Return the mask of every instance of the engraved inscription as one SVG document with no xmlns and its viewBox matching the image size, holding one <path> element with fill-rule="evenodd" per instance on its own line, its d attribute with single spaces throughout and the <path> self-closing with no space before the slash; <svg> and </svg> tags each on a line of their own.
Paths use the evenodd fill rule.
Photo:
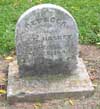
<svg viewBox="0 0 100 109">
<path fill-rule="evenodd" d="M 47 23 L 52 24 L 57 24 L 55 25 L 60 24 L 60 26 L 65 26 L 69 24 L 68 21 L 64 20 L 54 17 L 41 17 L 43 18 L 39 18 L 32 20 L 29 24 L 27 21 L 26 27 L 27 25 L 27 29 L 30 25 L 31 23 L 32 25 L 30 26 L 34 26 L 43 24 Z M 70 23 L 70 25 L 71 25 L 71 24 Z"/>
<path fill-rule="evenodd" d="M 33 40 L 33 45 L 32 43 L 31 46 L 27 46 L 27 45 L 31 45 L 29 44 L 27 43 L 26 47 L 27 50 L 26 51 L 35 57 L 40 57 L 46 54 L 48 56 L 54 57 L 56 55 L 63 56 L 60 54 L 66 54 L 67 52 L 67 50 L 66 49 L 62 50 L 64 49 L 62 48 L 66 48 L 66 45 L 68 37 L 70 37 L 73 35 L 62 35 L 48 36 L 43 36 L 43 37 L 40 35 L 36 35 L 32 34 L 34 35 L 33 39 L 30 40 Z M 63 44 L 63 46 L 59 44 L 59 42 Z M 38 39 L 42 38 L 41 39 L 41 40 Z M 63 42 L 60 42 L 61 41 Z"/>
<path fill-rule="evenodd" d="M 54 17 L 51 17 L 47 18 L 49 17 L 45 17 L 43 18 L 39 18 L 31 21 L 32 24 L 35 25 L 42 23 L 47 23 L 45 22 L 52 23 L 62 23 L 64 22 L 60 19 L 58 19 Z"/>
</svg>

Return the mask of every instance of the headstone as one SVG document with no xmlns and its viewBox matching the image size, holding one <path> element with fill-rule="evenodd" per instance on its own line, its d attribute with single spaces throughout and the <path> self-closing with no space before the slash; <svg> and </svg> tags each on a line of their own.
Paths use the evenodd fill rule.
<svg viewBox="0 0 100 109">
<path fill-rule="evenodd" d="M 92 84 L 90 80 L 85 66 L 81 58 L 78 57 L 78 30 L 77 25 L 74 19 L 69 12 L 62 8 L 62 7 L 50 4 L 43 4 L 41 5 L 35 6 L 30 9 L 23 14 L 19 19 L 17 23 L 16 30 L 16 46 L 17 60 L 14 61 L 9 64 L 8 75 L 7 97 L 9 102 L 16 101 L 20 102 L 23 101 L 35 101 L 59 98 L 70 97 L 76 97 L 91 95 L 94 89 Z"/>
<path fill-rule="evenodd" d="M 21 75 L 26 75 L 24 74 L 30 75 L 45 74 L 64 73 L 70 73 L 70 71 L 76 69 L 78 50 L 77 51 L 78 41 L 78 31 L 76 23 L 73 17 L 67 11 L 60 7 L 54 5 L 48 4 L 45 5 L 42 5 L 36 6 L 30 9 L 23 14 L 18 21 L 16 28 L 16 47 L 17 57 Z"/>
</svg>

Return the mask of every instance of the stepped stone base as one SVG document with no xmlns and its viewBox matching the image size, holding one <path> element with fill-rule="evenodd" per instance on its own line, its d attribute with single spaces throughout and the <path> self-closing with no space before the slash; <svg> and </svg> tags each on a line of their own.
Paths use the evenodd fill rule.
<svg viewBox="0 0 100 109">
<path fill-rule="evenodd" d="M 88 74 L 86 70 L 86 68 L 81 58 L 79 58 L 78 61 L 77 69 L 74 71 L 69 75 L 65 74 L 47 75 L 41 75 L 41 77 L 37 76 L 32 77 L 28 77 L 20 78 L 19 75 L 18 67 L 17 62 L 16 60 L 12 62 L 9 64 L 8 75 L 8 79 L 7 96 L 8 102 L 25 102 L 42 101 L 52 99 L 57 99 L 69 97 L 76 97 L 74 98 L 85 96 L 89 96 L 93 93 L 94 89 L 90 79 L 89 78 Z"/>
</svg>

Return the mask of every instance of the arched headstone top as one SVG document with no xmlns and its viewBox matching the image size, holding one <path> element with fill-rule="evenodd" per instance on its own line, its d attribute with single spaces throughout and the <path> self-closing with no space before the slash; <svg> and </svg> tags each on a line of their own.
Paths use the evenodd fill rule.
<svg viewBox="0 0 100 109">
<path fill-rule="evenodd" d="M 48 8 L 51 9 L 56 9 L 65 13 L 72 18 L 75 23 L 75 21 L 73 17 L 68 11 L 61 7 L 57 5 L 51 4 L 41 4 L 36 6 L 35 6 L 29 9 L 22 14 L 19 19 L 17 23 L 18 23 L 22 20 L 23 20 L 24 17 L 28 15 L 30 15 L 28 14 L 34 12 L 32 11 L 40 10 L 45 8 L 48 9 Z"/>
</svg>

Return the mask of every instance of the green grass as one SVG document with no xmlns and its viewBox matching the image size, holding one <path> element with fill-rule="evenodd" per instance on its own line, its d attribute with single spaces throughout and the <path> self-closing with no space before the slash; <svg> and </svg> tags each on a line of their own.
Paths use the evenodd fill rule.
<svg viewBox="0 0 100 109">
<path fill-rule="evenodd" d="M 9 53 L 9 51 L 10 51 L 15 48 L 15 43 L 14 38 L 15 32 L 14 34 L 15 28 L 15 26 L 18 19 L 23 12 L 29 8 L 40 3 L 51 3 L 59 5 L 63 7 L 69 11 L 74 17 L 76 20 L 77 21 L 80 33 L 80 43 L 83 44 L 94 44 L 98 42 L 100 42 L 100 0 L 39 0 L 32 0 L 32 2 L 28 2 L 31 0 L 0 0 L 0 54 Z"/>
</svg>

